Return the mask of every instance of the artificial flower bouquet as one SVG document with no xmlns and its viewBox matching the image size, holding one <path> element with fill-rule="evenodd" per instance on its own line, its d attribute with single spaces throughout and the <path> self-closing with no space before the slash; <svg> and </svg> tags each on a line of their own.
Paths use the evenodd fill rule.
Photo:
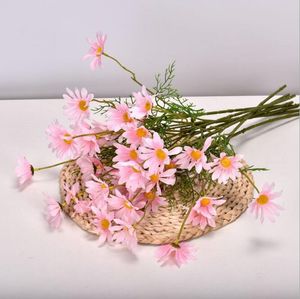
<svg viewBox="0 0 300 299">
<path fill-rule="evenodd" d="M 84 88 L 67 91 L 63 96 L 65 104 L 64 109 L 71 122 L 70 129 L 65 128 L 56 121 L 49 125 L 46 132 L 50 143 L 49 146 L 62 162 L 43 167 L 35 167 L 22 156 L 18 161 L 16 172 L 21 185 L 28 183 L 36 172 L 64 164 L 60 177 L 61 202 L 47 195 L 47 219 L 52 229 L 60 228 L 64 213 L 84 229 L 99 236 L 99 245 L 106 243 L 117 246 L 124 246 L 131 250 L 135 250 L 138 243 L 159 244 L 157 251 L 157 259 L 162 264 L 175 263 L 178 267 L 195 256 L 195 249 L 186 240 L 203 234 L 232 222 L 248 208 L 263 222 L 265 217 L 273 222 L 281 207 L 275 202 L 280 193 L 273 190 L 274 184 L 266 184 L 261 188 L 255 185 L 251 172 L 267 170 L 247 164 L 242 155 L 236 153 L 231 143 L 232 138 L 259 126 L 280 120 L 299 117 L 299 105 L 291 100 L 294 96 L 289 94 L 275 96 L 285 88 L 285 85 L 253 107 L 215 111 L 206 111 L 196 108 L 186 99 L 180 96 L 172 84 L 174 76 L 174 62 L 169 66 L 164 73 L 156 76 L 156 85 L 152 88 L 147 88 L 138 79 L 135 73 L 105 51 L 106 36 L 97 33 L 96 41 L 90 41 L 91 48 L 84 59 L 91 59 L 91 68 L 95 69 L 102 65 L 102 59 L 106 58 L 118 64 L 138 86 L 138 90 L 126 99 L 98 99 Z M 249 119 L 259 119 L 256 123 L 246 126 Z M 105 121 L 96 120 L 99 115 L 106 117 Z M 91 111 L 95 112 L 95 117 L 91 118 Z"/>
</svg>

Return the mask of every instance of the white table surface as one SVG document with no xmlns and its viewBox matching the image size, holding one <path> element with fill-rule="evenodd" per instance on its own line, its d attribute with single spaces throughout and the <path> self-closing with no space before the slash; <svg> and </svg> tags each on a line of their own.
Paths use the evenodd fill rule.
<svg viewBox="0 0 300 299">
<path fill-rule="evenodd" d="M 67 124 L 62 112 L 63 100 L 1 100 L 0 105 L 0 125 L 1 135 L 0 176 L 1 188 L 0 205 L 1 209 L 0 226 L 0 298 L 181 298 L 286 298 L 298 298 L 299 288 L 299 124 L 297 120 L 281 126 L 270 126 L 252 132 L 235 140 L 238 152 L 243 153 L 250 164 L 273 169 L 269 172 L 255 174 L 256 183 L 260 186 L 265 182 L 276 182 L 277 189 L 284 191 L 279 203 L 284 206 L 285 210 L 275 224 L 270 223 L 260 224 L 248 211 L 235 222 L 220 230 L 190 242 L 198 248 L 197 260 L 179 269 L 175 267 L 159 267 L 154 258 L 155 246 L 140 246 L 136 256 L 132 255 L 125 250 L 116 250 L 106 246 L 99 249 L 93 237 L 81 230 L 67 218 L 60 231 L 50 232 L 43 217 L 44 201 L 44 192 L 58 198 L 58 179 L 59 169 L 54 169 L 35 175 L 33 183 L 22 192 L 16 188 L 14 170 L 17 156 L 23 154 L 36 166 L 49 164 L 58 160 L 49 150 L 45 134 L 46 127 L 56 118 Z M 251 105 L 255 105 L 263 96 L 256 97 L 214 97 L 192 98 L 196 103 L 206 109 L 214 109 Z"/>
</svg>

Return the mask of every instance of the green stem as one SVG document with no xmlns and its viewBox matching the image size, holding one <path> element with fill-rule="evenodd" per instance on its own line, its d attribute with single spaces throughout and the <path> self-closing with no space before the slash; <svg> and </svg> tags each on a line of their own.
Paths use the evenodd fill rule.
<svg viewBox="0 0 300 299">
<path fill-rule="evenodd" d="M 248 181 L 254 188 L 257 192 L 258 193 L 260 193 L 259 189 L 257 187 L 254 182 L 255 181 L 252 181 L 246 172 L 240 169 L 240 173 L 245 176 Z"/>
<path fill-rule="evenodd" d="M 75 159 L 72 159 L 65 161 L 57 163 L 43 167 L 34 168 L 33 167 L 34 171 L 38 171 L 52 168 L 65 164 L 70 163 L 76 161 L 79 157 Z"/>
</svg>

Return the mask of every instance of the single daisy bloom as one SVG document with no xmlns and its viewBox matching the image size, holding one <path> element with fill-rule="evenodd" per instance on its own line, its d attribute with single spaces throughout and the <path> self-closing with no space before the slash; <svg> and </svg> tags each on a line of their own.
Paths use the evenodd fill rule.
<svg viewBox="0 0 300 299">
<path fill-rule="evenodd" d="M 93 224 L 95 225 L 96 229 L 99 234 L 99 240 L 98 238 L 99 244 L 100 246 L 104 244 L 104 242 L 106 242 L 111 243 L 113 234 L 116 228 L 112 223 L 115 217 L 114 216 L 114 212 L 109 212 L 105 211 L 105 209 L 100 210 L 93 206 L 90 208 L 95 215 L 95 217 L 93 220 Z"/>
<path fill-rule="evenodd" d="M 91 46 L 88 52 L 83 58 L 84 60 L 87 59 L 91 58 L 90 68 L 93 70 L 97 69 L 96 68 L 101 66 L 102 62 L 102 56 L 104 51 L 104 47 L 106 40 L 106 35 L 102 35 L 101 33 L 97 33 L 96 36 L 96 40 L 88 40 L 88 41 Z"/>
<path fill-rule="evenodd" d="M 145 161 L 144 164 L 144 168 L 148 168 L 150 173 L 154 173 L 158 171 L 159 169 L 163 169 L 165 165 L 169 164 L 171 160 L 170 159 L 169 155 L 175 155 L 181 152 L 182 148 L 181 147 L 177 147 L 169 151 L 168 150 L 164 148 L 164 142 L 156 132 L 153 134 L 153 138 L 146 138 L 143 143 L 143 144 L 140 148 L 140 155 L 141 159 Z"/>
<path fill-rule="evenodd" d="M 272 222 L 276 221 L 275 220 L 275 216 L 279 216 L 279 210 L 284 210 L 281 206 L 274 202 L 274 198 L 275 199 L 282 195 L 280 194 L 283 192 L 274 192 L 272 191 L 275 185 L 274 184 L 274 183 L 270 185 L 269 184 L 265 184 L 262 189 L 258 196 L 250 205 L 250 212 L 254 213 L 256 217 L 256 218 L 260 217 L 261 224 L 262 222 L 263 224 L 265 217 L 271 221 Z"/>
<path fill-rule="evenodd" d="M 17 161 L 17 165 L 15 169 L 15 172 L 18 179 L 19 184 L 22 185 L 26 183 L 27 182 L 29 182 L 34 174 L 34 169 L 33 167 L 28 161 L 25 157 L 19 157 Z"/>
<path fill-rule="evenodd" d="M 195 248 L 191 245 L 185 242 L 182 242 L 178 244 L 171 243 L 173 244 L 168 244 L 160 246 L 158 248 L 156 252 L 156 256 L 157 260 L 161 265 L 174 264 L 179 267 L 184 264 L 188 263 L 190 260 L 194 260 L 195 258 L 195 252 L 196 252 Z"/>
<path fill-rule="evenodd" d="M 107 123 L 108 129 L 116 132 L 122 129 L 124 129 L 125 130 L 131 126 L 134 126 L 134 120 L 131 115 L 129 109 L 129 108 L 125 103 L 119 104 L 120 103 L 116 104 L 115 108 L 110 108 L 108 111 L 109 117 Z"/>
<path fill-rule="evenodd" d="M 211 167 L 210 173 L 212 173 L 212 179 L 218 181 L 218 183 L 223 184 L 221 183 L 226 184 L 229 179 L 233 180 L 233 181 L 240 176 L 240 174 L 239 170 L 243 165 L 241 162 L 242 156 L 240 155 L 232 156 L 228 156 L 223 151 L 220 155 L 220 158 L 216 158 L 211 164 L 212 168 Z"/>
<path fill-rule="evenodd" d="M 142 161 L 141 160 L 139 157 L 139 152 L 136 146 L 134 145 L 132 145 L 129 147 L 123 145 L 118 143 L 116 143 L 112 144 L 116 147 L 116 152 L 115 150 L 116 155 L 113 159 L 113 162 L 124 162 L 133 161 L 138 163 Z"/>
<path fill-rule="evenodd" d="M 141 127 L 132 126 L 134 127 L 129 127 L 122 135 L 123 137 L 127 139 L 127 143 L 136 145 L 140 145 L 143 143 L 144 139 L 150 137 L 151 134 L 150 133 L 144 126 L 139 126 Z"/>
<path fill-rule="evenodd" d="M 137 239 L 136 232 L 133 226 L 124 221 L 119 219 L 115 219 L 114 221 L 117 225 L 116 226 L 116 230 L 113 236 L 113 241 L 117 243 L 121 244 L 125 246 L 130 250 L 133 251 L 136 249 L 137 243 Z"/>
<path fill-rule="evenodd" d="M 146 184 L 148 180 L 147 179 L 145 175 L 145 170 L 138 164 L 134 162 L 130 161 L 128 162 L 121 162 L 117 163 L 114 167 L 118 169 L 118 174 L 117 174 L 119 178 L 118 184 L 120 185 L 125 184 L 127 189 L 133 192 L 140 188 L 145 189 Z"/>
<path fill-rule="evenodd" d="M 145 86 L 142 86 L 142 90 L 141 92 L 133 93 L 133 97 L 135 98 L 135 105 L 132 109 L 132 115 L 137 119 L 141 119 L 148 116 L 150 113 L 151 115 L 151 110 L 153 105 L 153 101 L 151 96 L 149 95 Z"/>
<path fill-rule="evenodd" d="M 75 202 L 76 202 L 77 198 L 76 196 L 80 189 L 79 182 L 77 182 L 70 187 L 72 188 L 69 188 L 65 183 L 64 185 L 64 189 L 66 192 L 65 200 L 68 205 L 69 205 L 72 200 Z"/>
<path fill-rule="evenodd" d="M 202 230 L 208 225 L 212 227 L 215 227 L 215 217 L 217 214 L 215 207 L 223 204 L 227 201 L 226 200 L 216 199 L 218 198 L 206 197 L 200 197 L 197 201 L 195 205 L 192 209 L 190 214 L 187 220 L 187 223 L 190 223 L 195 226 L 199 225 Z"/>
<path fill-rule="evenodd" d="M 54 199 L 52 197 L 48 196 L 46 202 L 47 205 L 46 210 L 46 218 L 49 224 L 52 229 L 58 229 L 60 226 L 62 221 L 63 215 L 60 204 Z"/>
<path fill-rule="evenodd" d="M 48 138 L 50 142 L 49 146 L 52 150 L 54 153 L 55 151 L 58 158 L 65 158 L 63 157 L 74 158 L 77 154 L 78 152 L 76 139 L 73 139 L 72 136 L 71 132 L 70 132 L 64 128 L 56 121 L 47 128 L 46 132 L 48 136 Z"/>
<path fill-rule="evenodd" d="M 142 217 L 143 213 L 140 209 L 144 204 L 141 202 L 136 202 L 135 205 L 124 195 L 119 192 L 119 190 L 115 190 L 115 195 L 111 195 L 108 202 L 110 207 L 114 210 L 116 210 L 116 217 L 127 222 L 128 223 L 132 224 L 132 223 L 136 222 Z"/>
<path fill-rule="evenodd" d="M 200 150 L 193 147 L 187 146 L 184 147 L 184 151 L 178 155 L 175 159 L 176 160 L 176 164 L 178 164 L 178 167 L 182 169 L 186 169 L 191 170 L 194 166 L 195 168 L 197 173 L 201 173 L 202 169 L 208 170 L 210 169 L 210 165 L 207 161 L 207 156 L 206 158 L 205 152 L 209 147 L 211 145 L 212 139 L 211 137 L 207 138 L 202 149 Z"/>
<path fill-rule="evenodd" d="M 160 182 L 161 182 L 167 185 L 174 185 L 176 181 L 175 172 L 176 174 L 176 169 L 170 169 L 165 171 L 160 171 L 152 173 L 149 172 L 145 174 L 148 180 L 148 182 L 146 188 L 146 192 L 148 192 L 154 188 L 155 186 L 159 194 L 161 194 Z"/>
<path fill-rule="evenodd" d="M 80 89 L 82 90 L 75 89 L 74 93 L 71 89 L 66 88 L 67 94 L 63 94 L 63 97 L 66 101 L 66 106 L 64 106 L 66 116 L 70 119 L 74 121 L 75 123 L 80 121 L 89 117 L 90 114 L 89 105 L 94 96 L 93 94 L 89 94 L 87 90 L 84 88 Z"/>
<path fill-rule="evenodd" d="M 76 204 L 74 206 L 75 213 L 82 215 L 82 214 L 90 212 L 91 210 L 92 201 L 88 200 L 77 200 Z"/>
<path fill-rule="evenodd" d="M 92 179 L 92 175 L 96 175 L 96 176 L 100 175 L 103 171 L 104 170 L 104 166 L 100 161 L 99 159 L 95 157 L 91 157 L 87 155 L 85 156 L 81 156 L 78 160 L 77 158 L 76 163 L 80 168 L 81 173 L 82 175 L 82 180 L 85 182 Z"/>
<path fill-rule="evenodd" d="M 151 212 L 156 213 L 158 210 L 160 206 L 166 206 L 167 204 L 166 198 L 163 197 L 159 195 L 156 191 L 152 190 L 148 192 L 144 192 L 143 197 L 146 199 L 148 208 Z"/>
<path fill-rule="evenodd" d="M 85 182 L 86 190 L 86 191 L 89 195 L 89 196 L 94 202 L 97 206 L 100 205 L 101 207 L 102 203 L 106 202 L 109 194 L 109 188 L 107 184 L 103 181 L 97 178 L 96 176 L 92 175 L 92 180 Z"/>
</svg>

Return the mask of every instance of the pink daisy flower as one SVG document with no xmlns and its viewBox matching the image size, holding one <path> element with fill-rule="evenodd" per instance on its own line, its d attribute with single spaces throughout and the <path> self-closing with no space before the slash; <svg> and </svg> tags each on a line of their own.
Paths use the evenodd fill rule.
<svg viewBox="0 0 300 299">
<path fill-rule="evenodd" d="M 113 234 L 117 226 L 113 226 L 112 222 L 114 219 L 114 212 L 109 212 L 105 211 L 105 209 L 100 210 L 93 206 L 90 208 L 95 215 L 95 218 L 93 219 L 93 223 L 95 226 L 97 231 L 100 235 L 98 240 L 100 246 L 104 244 L 104 242 L 106 242 L 111 243 Z"/>
<path fill-rule="evenodd" d="M 82 178 L 84 182 L 91 180 L 93 174 L 97 176 L 101 174 L 103 172 L 104 168 L 103 164 L 100 161 L 100 160 L 94 157 L 87 156 L 83 156 L 76 160 L 76 164 L 80 167 L 80 170 L 82 174 Z"/>
<path fill-rule="evenodd" d="M 76 204 L 74 205 L 74 209 L 76 213 L 82 215 L 82 214 L 90 212 L 91 210 L 92 201 L 86 200 L 77 200 Z"/>
<path fill-rule="evenodd" d="M 162 206 L 166 206 L 167 204 L 166 198 L 162 197 L 156 193 L 156 192 L 152 190 L 153 191 L 145 192 L 143 195 L 147 202 L 148 207 L 151 212 L 155 213 L 157 212 L 159 207 Z"/>
<path fill-rule="evenodd" d="M 97 69 L 96 68 L 101 66 L 102 62 L 101 60 L 103 52 L 104 52 L 104 47 L 106 40 L 106 35 L 102 35 L 101 33 L 97 33 L 95 41 L 89 40 L 87 41 L 89 42 L 91 46 L 88 52 L 83 58 L 84 60 L 87 59 L 92 58 L 92 60 L 90 64 L 90 68 L 93 70 Z"/>
<path fill-rule="evenodd" d="M 134 126 L 134 119 L 131 117 L 129 109 L 127 105 L 125 104 L 116 104 L 116 108 L 110 108 L 108 112 L 110 116 L 107 122 L 108 129 L 116 132 L 122 129 L 126 130 L 129 126 Z"/>
<path fill-rule="evenodd" d="M 184 264 L 191 260 L 195 259 L 195 252 L 196 252 L 195 248 L 191 245 L 185 242 L 183 242 L 178 244 L 178 245 L 173 243 L 165 245 L 159 246 L 156 252 L 156 257 L 158 262 L 162 265 L 170 264 L 174 264 L 178 266 L 179 267 Z"/>
<path fill-rule="evenodd" d="M 66 101 L 66 106 L 64 107 L 66 115 L 72 120 L 75 122 L 77 122 L 89 117 L 90 114 L 89 105 L 94 96 L 93 94 L 88 94 L 87 90 L 83 87 L 80 92 L 77 88 L 73 93 L 73 91 L 67 88 L 67 90 L 66 88 L 67 94 L 63 94 L 63 96 Z"/>
<path fill-rule="evenodd" d="M 80 189 L 79 182 L 77 182 L 70 187 L 72 188 L 69 188 L 65 183 L 64 188 L 64 189 L 66 192 L 65 200 L 68 205 L 70 204 L 71 200 L 74 200 L 76 203 L 77 198 L 76 196 Z"/>
<path fill-rule="evenodd" d="M 170 163 L 170 159 L 169 155 L 175 155 L 181 152 L 182 148 L 181 147 L 177 147 L 170 151 L 164 148 L 164 142 L 156 132 L 153 134 L 153 138 L 146 138 L 144 141 L 143 146 L 140 147 L 140 155 L 141 159 L 145 161 L 144 164 L 144 168 L 149 168 L 149 172 L 154 173 L 158 171 L 159 169 L 163 169 L 164 165 L 165 165 Z"/>
<path fill-rule="evenodd" d="M 184 147 L 184 152 L 180 154 L 175 158 L 179 168 L 191 170 L 194 166 L 195 167 L 197 174 L 201 172 L 204 167 L 205 171 L 210 169 L 210 165 L 207 161 L 207 156 L 206 158 L 205 152 L 211 144 L 212 140 L 211 137 L 207 138 L 202 149 L 200 150 L 197 149 L 193 147 L 187 146 Z"/>
<path fill-rule="evenodd" d="M 128 162 L 121 162 L 117 163 L 114 167 L 118 169 L 118 172 L 119 180 L 118 184 L 121 185 L 125 183 L 127 189 L 133 192 L 140 188 L 144 189 L 148 180 L 145 176 L 145 172 L 143 168 L 138 164 L 134 162 L 130 161 Z"/>
<path fill-rule="evenodd" d="M 87 181 L 85 184 L 86 188 L 86 192 L 90 195 L 89 196 L 94 202 L 97 206 L 100 205 L 100 206 L 107 200 L 109 193 L 109 188 L 107 184 L 101 180 L 96 177 L 97 176 L 92 175 L 93 180 Z"/>
<path fill-rule="evenodd" d="M 161 182 L 167 185 L 174 185 L 176 181 L 175 172 L 176 174 L 176 169 L 171 169 L 164 171 L 160 171 L 152 173 L 148 172 L 146 175 L 149 181 L 146 187 L 146 192 L 148 192 L 154 188 L 155 187 L 156 187 L 159 194 L 161 194 L 160 182 Z"/>
<path fill-rule="evenodd" d="M 18 179 L 20 185 L 22 185 L 26 183 L 27 182 L 29 182 L 34 174 L 34 169 L 33 167 L 28 161 L 25 157 L 19 157 L 17 161 L 17 165 L 15 169 L 15 172 Z"/>
<path fill-rule="evenodd" d="M 143 143 L 144 139 L 150 136 L 150 132 L 143 126 L 138 127 L 134 126 L 133 127 L 129 127 L 122 135 L 123 137 L 127 139 L 127 143 L 137 145 L 139 145 Z"/>
<path fill-rule="evenodd" d="M 50 142 L 49 147 L 55 152 L 59 159 L 60 158 L 68 157 L 72 158 L 76 156 L 78 152 L 77 148 L 77 144 L 75 140 L 72 138 L 72 134 L 64 128 L 63 128 L 57 121 L 50 125 L 46 131 L 48 138 Z"/>
<path fill-rule="evenodd" d="M 47 205 L 46 210 L 46 218 L 49 224 L 52 229 L 58 229 L 60 226 L 62 221 L 63 215 L 60 204 L 54 199 L 53 198 L 48 196 L 46 202 Z"/>
<path fill-rule="evenodd" d="M 153 101 L 151 96 L 148 94 L 145 86 L 142 86 L 142 90 L 141 92 L 133 93 L 133 95 L 135 99 L 136 100 L 135 105 L 132 109 L 132 115 L 137 119 L 141 119 L 148 116 L 150 113 L 151 115 L 151 110 L 153 105 Z"/>
<path fill-rule="evenodd" d="M 274 183 L 270 185 L 269 184 L 265 184 L 262 189 L 258 196 L 250 205 L 250 212 L 254 213 L 257 219 L 260 215 L 260 220 L 263 224 L 265 217 L 269 219 L 272 222 L 276 221 L 275 220 L 275 216 L 279 216 L 279 210 L 283 210 L 283 208 L 279 205 L 274 202 L 274 198 L 275 199 L 282 195 L 280 194 L 283 192 L 272 192 L 272 189 L 275 187 Z"/>
<path fill-rule="evenodd" d="M 136 232 L 134 228 L 131 224 L 129 224 L 124 221 L 119 219 L 114 219 L 115 223 L 117 224 L 115 234 L 114 232 L 113 241 L 114 241 L 125 246 L 129 249 L 133 251 L 136 249 L 137 243 L 137 239 Z"/>
<path fill-rule="evenodd" d="M 232 156 L 228 156 L 223 151 L 220 155 L 220 158 L 216 158 L 212 163 L 212 168 L 209 173 L 212 173 L 212 179 L 214 180 L 218 180 L 218 183 L 223 184 L 221 183 L 226 184 L 229 179 L 230 179 L 234 180 L 240 176 L 240 174 L 239 169 L 243 166 L 241 162 L 242 156 L 240 155 Z"/>
<path fill-rule="evenodd" d="M 138 163 L 142 161 L 141 160 L 139 157 L 139 152 L 134 144 L 129 147 L 127 147 L 123 145 L 118 143 L 114 143 L 115 148 L 116 146 L 116 152 L 115 150 L 116 155 L 113 159 L 113 162 L 124 162 L 133 161 Z"/>
<path fill-rule="evenodd" d="M 191 223 L 195 226 L 199 225 L 202 230 L 208 225 L 212 227 L 216 227 L 215 221 L 215 217 L 217 214 L 216 210 L 214 206 L 218 206 L 223 204 L 227 200 L 222 200 L 210 197 L 200 197 L 197 201 L 195 205 L 192 209 L 190 214 L 187 220 L 187 223 Z"/>
<path fill-rule="evenodd" d="M 134 204 L 130 202 L 126 196 L 122 194 L 117 190 L 115 190 L 115 195 L 111 195 L 109 201 L 109 205 L 112 209 L 116 210 L 116 216 L 122 220 L 125 220 L 126 222 L 131 224 L 138 221 L 144 213 L 139 209 L 142 208 L 143 204 L 142 202 L 138 202 Z"/>
<path fill-rule="evenodd" d="M 87 136 L 76 138 L 77 145 L 79 152 L 80 150 L 81 155 L 86 156 L 84 155 L 94 156 L 95 154 L 100 152 L 100 148 L 98 142 L 98 141 L 95 135 L 90 135 L 92 136 Z M 77 127 L 74 133 L 74 134 L 78 135 L 83 134 L 93 134 L 98 132 L 93 129 L 91 129 L 91 127 L 86 123 L 80 123 Z"/>
</svg>

